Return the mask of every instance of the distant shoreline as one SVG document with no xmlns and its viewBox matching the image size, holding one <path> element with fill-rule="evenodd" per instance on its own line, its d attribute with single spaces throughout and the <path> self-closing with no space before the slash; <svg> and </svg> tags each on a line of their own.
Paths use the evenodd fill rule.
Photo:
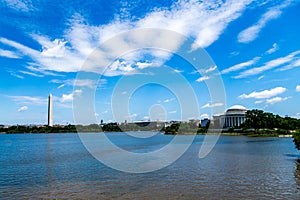
<svg viewBox="0 0 300 200">
<path fill-rule="evenodd" d="M 198 135 L 210 135 L 229 136 L 237 136 L 256 137 L 269 137 L 288 138 L 292 138 L 293 136 L 292 134 L 288 134 L 284 135 L 280 134 L 254 134 L 236 133 L 235 132 L 229 133 L 225 133 L 227 132 L 218 134 L 210 133 L 191 133 L 175 134 L 174 137 L 175 135 L 179 136 Z M 26 133 L 28 132 L 20 133 L 14 133 L 0 132 L 0 135 L 11 135 L 20 134 L 24 135 L 37 134 L 78 134 L 78 132 L 49 132 L 51 133 L 46 132 L 36 133 Z M 92 131 L 88 132 L 79 132 L 80 134 L 91 133 L 116 133 L 135 132 L 150 132 L 148 131 L 132 131 L 116 132 L 110 131 L 104 132 L 106 131 L 98 132 L 100 131 L 95 132 Z M 164 132 L 156 131 L 149 131 L 152 132 L 159 132 L 164 134 L 162 135 L 172 135 L 170 134 L 165 134 Z"/>
</svg>

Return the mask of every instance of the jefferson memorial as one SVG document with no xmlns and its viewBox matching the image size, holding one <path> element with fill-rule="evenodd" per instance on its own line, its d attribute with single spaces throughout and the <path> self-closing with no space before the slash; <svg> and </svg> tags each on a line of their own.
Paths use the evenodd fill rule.
<svg viewBox="0 0 300 200">
<path fill-rule="evenodd" d="M 243 123 L 246 121 L 246 114 L 247 110 L 244 106 L 238 105 L 233 105 L 235 106 L 231 106 L 224 114 L 218 115 L 213 116 L 213 119 L 214 123 L 219 123 L 220 126 L 226 128 L 234 127 L 238 127 Z"/>
</svg>

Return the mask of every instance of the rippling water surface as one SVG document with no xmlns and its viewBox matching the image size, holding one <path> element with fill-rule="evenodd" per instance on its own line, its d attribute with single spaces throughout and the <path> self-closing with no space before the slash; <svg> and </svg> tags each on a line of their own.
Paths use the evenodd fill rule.
<svg viewBox="0 0 300 200">
<path fill-rule="evenodd" d="M 240 136 L 222 136 L 213 150 L 205 159 L 198 159 L 198 152 L 203 140 L 204 136 L 197 136 L 189 149 L 181 158 L 171 165 L 158 171 L 142 174 L 131 174 L 120 172 L 105 166 L 90 155 L 82 144 L 77 134 L 34 134 L 16 135 L 0 135 L 0 199 L 13 199 L 44 198 L 53 199 L 57 198 L 80 199 L 205 199 L 300 199 L 300 152 L 295 149 L 291 138 L 252 138 Z M 140 152 L 152 151 L 163 146 L 170 141 L 173 137 L 159 134 L 147 139 L 135 139 L 127 136 L 123 133 L 108 133 L 110 139 L 124 149 Z"/>
</svg>

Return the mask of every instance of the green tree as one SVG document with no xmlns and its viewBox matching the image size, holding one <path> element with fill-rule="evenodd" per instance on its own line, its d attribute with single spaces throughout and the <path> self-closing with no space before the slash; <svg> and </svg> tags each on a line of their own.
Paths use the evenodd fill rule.
<svg viewBox="0 0 300 200">
<path fill-rule="evenodd" d="M 266 123 L 264 119 L 265 117 L 265 113 L 261 110 L 253 109 L 255 110 L 248 110 L 246 114 L 247 120 L 245 122 L 244 126 L 247 128 L 254 128 L 256 132 L 261 128 L 265 128 Z"/>
<path fill-rule="evenodd" d="M 293 140 L 297 149 L 300 150 L 300 132 L 297 132 L 293 134 Z"/>
<path fill-rule="evenodd" d="M 174 123 L 169 126 L 165 128 L 165 134 L 168 134 L 173 135 L 177 134 L 180 126 L 180 123 Z"/>
</svg>

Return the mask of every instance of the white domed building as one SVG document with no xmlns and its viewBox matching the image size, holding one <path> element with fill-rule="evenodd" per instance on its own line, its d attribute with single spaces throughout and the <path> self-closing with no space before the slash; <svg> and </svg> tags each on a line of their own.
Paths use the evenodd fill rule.
<svg viewBox="0 0 300 200">
<path fill-rule="evenodd" d="M 247 110 L 244 106 L 238 105 L 233 105 L 235 106 L 231 106 L 224 114 L 218 115 L 213 116 L 214 123 L 219 123 L 220 126 L 224 128 L 237 127 L 238 127 L 246 121 L 246 114 Z"/>
</svg>

